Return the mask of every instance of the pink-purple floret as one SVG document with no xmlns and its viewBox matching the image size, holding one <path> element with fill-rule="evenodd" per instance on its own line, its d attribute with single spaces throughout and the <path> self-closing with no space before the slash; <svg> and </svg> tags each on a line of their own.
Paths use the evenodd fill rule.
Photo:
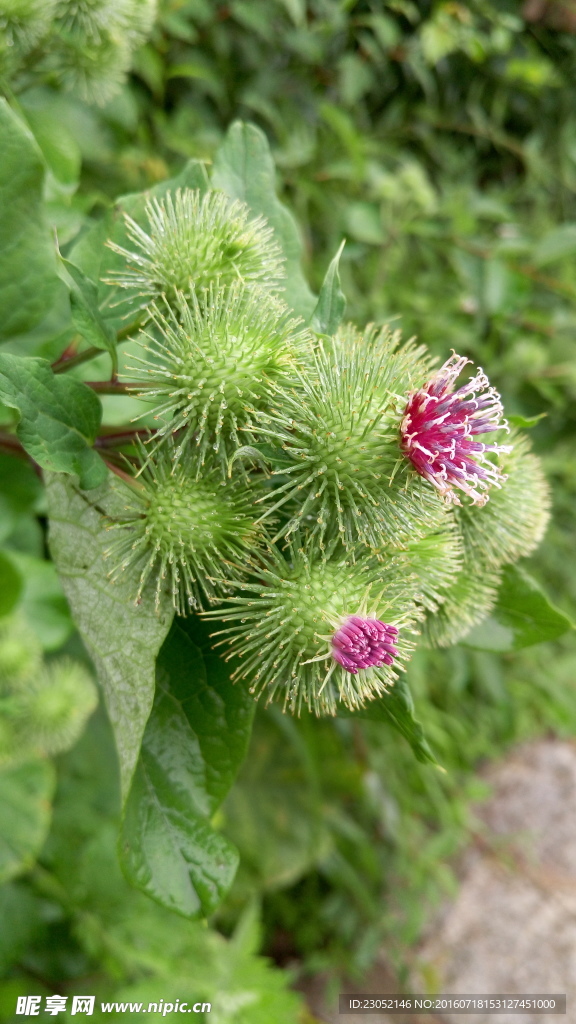
<svg viewBox="0 0 576 1024">
<path fill-rule="evenodd" d="M 507 429 L 499 396 L 481 370 L 466 384 L 454 391 L 454 382 L 469 360 L 454 354 L 432 377 L 428 384 L 410 395 L 401 427 L 401 441 L 402 449 L 418 473 L 435 486 L 447 500 L 460 504 L 454 488 L 464 491 L 475 504 L 483 504 L 489 499 L 485 491 L 491 486 L 500 486 L 505 479 L 497 466 L 486 457 L 487 453 L 502 453 L 511 451 L 509 446 L 489 444 L 475 440 L 475 436 L 502 429 Z"/>
<path fill-rule="evenodd" d="M 399 650 L 393 645 L 399 632 L 397 628 L 375 619 L 366 619 L 351 615 L 332 637 L 332 652 L 334 659 L 347 671 L 355 675 L 361 669 L 391 665 Z"/>
</svg>

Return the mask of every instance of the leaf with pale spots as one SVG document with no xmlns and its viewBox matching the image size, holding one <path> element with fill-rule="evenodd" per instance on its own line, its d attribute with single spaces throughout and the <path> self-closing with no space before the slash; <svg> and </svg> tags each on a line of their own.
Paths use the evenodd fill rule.
<svg viewBox="0 0 576 1024">
<path fill-rule="evenodd" d="M 78 489 L 69 478 L 54 474 L 47 474 L 47 489 L 50 550 L 76 624 L 97 671 L 114 731 L 120 766 L 122 793 L 126 797 L 136 764 L 145 727 L 154 697 L 156 656 L 172 622 L 171 598 L 165 594 L 158 614 L 155 607 L 155 592 L 149 588 L 143 593 L 138 607 L 133 602 L 134 581 L 128 573 L 113 584 L 108 577 L 110 567 L 104 556 L 111 540 L 106 528 L 107 515 L 116 515 L 125 507 L 120 482 L 110 479 L 100 488 L 87 494 Z"/>
<path fill-rule="evenodd" d="M 205 916 L 214 911 L 232 883 L 238 862 L 238 853 L 225 837 L 213 829 L 209 821 L 226 794 L 245 755 L 256 705 L 242 685 L 232 685 L 225 662 L 211 651 L 207 626 L 195 618 L 176 618 L 158 656 L 156 699 L 145 730 L 140 757 L 126 806 L 120 842 L 120 852 L 125 873 L 132 883 L 163 905 L 187 917 Z"/>
</svg>

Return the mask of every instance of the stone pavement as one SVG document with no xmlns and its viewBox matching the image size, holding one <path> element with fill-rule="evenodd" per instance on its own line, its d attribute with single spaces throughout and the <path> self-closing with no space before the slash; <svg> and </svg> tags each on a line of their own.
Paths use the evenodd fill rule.
<svg viewBox="0 0 576 1024">
<path fill-rule="evenodd" d="M 381 1014 L 359 1015 L 339 1014 L 336 1008 L 326 1008 L 318 991 L 309 990 L 309 1001 L 318 1020 L 336 1024 L 481 1024 L 576 1024 L 576 745 L 567 741 L 544 739 L 518 747 L 502 760 L 481 773 L 493 788 L 493 796 L 476 811 L 479 822 L 477 840 L 464 856 L 459 868 L 460 884 L 457 896 L 440 910 L 414 957 L 417 964 L 411 988 L 417 993 L 428 990 L 424 979 L 436 978 L 437 990 L 449 993 L 566 993 L 568 1013 L 564 1016 L 545 1014 L 466 1014 L 406 1017 Z M 360 985 L 346 987 L 346 991 L 387 992 L 398 989 L 383 963 Z"/>
<path fill-rule="evenodd" d="M 492 798 L 477 812 L 485 827 L 479 834 L 479 843 L 465 855 L 458 896 L 444 911 L 417 954 L 428 978 L 433 971 L 444 992 L 481 993 L 565 993 L 567 997 L 567 1016 L 525 1014 L 513 1015 L 451 1015 L 445 1019 L 456 1024 L 576 1024 L 576 746 L 569 742 L 550 739 L 529 743 L 516 749 L 504 760 L 482 773 L 493 788 Z"/>
</svg>

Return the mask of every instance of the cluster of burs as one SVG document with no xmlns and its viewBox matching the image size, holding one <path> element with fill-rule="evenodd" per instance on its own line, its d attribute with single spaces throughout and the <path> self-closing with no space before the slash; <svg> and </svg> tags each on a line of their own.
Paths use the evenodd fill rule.
<svg viewBox="0 0 576 1024">
<path fill-rule="evenodd" d="M 131 64 L 132 53 L 150 35 L 156 12 L 156 0 L 0 0 L 0 78 L 21 79 L 26 86 L 39 76 L 44 81 L 51 81 L 91 102 L 102 103 L 112 97 L 119 89 Z"/>
<path fill-rule="evenodd" d="M 384 328 L 343 325 L 331 337 L 304 323 L 284 303 L 285 260 L 267 221 L 218 191 L 183 189 L 149 201 L 138 223 L 126 215 L 123 244 L 109 242 L 116 256 L 107 281 L 144 323 L 136 355 L 128 359 L 124 378 L 152 410 L 154 428 L 141 444 L 139 467 L 125 487 L 125 513 L 109 523 L 111 579 L 134 580 L 134 600 L 155 591 L 158 606 L 171 598 L 179 616 L 198 611 L 214 625 L 214 642 L 225 658 L 232 659 L 233 677 L 247 680 L 253 694 L 280 698 L 289 711 L 307 706 L 319 714 L 335 714 L 340 701 L 352 709 L 389 691 L 417 641 L 440 646 L 452 644 L 487 615 L 496 598 L 502 567 L 531 552 L 543 536 L 549 500 L 540 466 L 525 438 L 508 429 L 497 394 L 482 374 L 460 376 L 467 361 L 454 355 L 438 370 L 425 349 Z"/>
</svg>

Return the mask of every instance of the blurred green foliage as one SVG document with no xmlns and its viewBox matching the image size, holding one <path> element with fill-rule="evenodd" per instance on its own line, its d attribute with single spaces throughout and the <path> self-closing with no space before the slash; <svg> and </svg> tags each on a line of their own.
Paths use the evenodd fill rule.
<svg viewBox="0 0 576 1024">
<path fill-rule="evenodd" d="M 16 100 L 50 169 L 46 188 L 48 214 L 66 255 L 88 216 L 98 223 L 111 196 L 155 184 L 190 157 L 210 160 L 230 121 L 239 115 L 260 125 L 270 138 L 279 170 L 278 187 L 303 228 L 309 282 L 317 290 L 343 236 L 340 272 L 351 320 L 390 321 L 422 339 L 443 359 L 452 347 L 488 368 L 509 412 L 534 422 L 531 435 L 554 485 L 553 525 L 529 569 L 567 614 L 576 618 L 576 578 L 571 567 L 576 492 L 574 400 L 576 393 L 576 40 L 569 18 L 549 22 L 548 7 L 486 0 L 467 3 L 384 0 L 163 0 L 150 41 L 137 51 L 130 83 L 101 109 L 62 92 L 53 79 L 26 81 Z M 232 939 L 178 920 L 127 888 L 113 858 L 116 781 L 107 729 L 98 718 L 75 749 L 60 760 L 53 827 L 35 868 L 0 891 L 4 920 L 15 923 L 0 945 L 6 1018 L 17 994 L 66 985 L 74 992 L 86 976 L 105 997 L 145 986 L 184 993 L 177 983 L 194 956 L 216 980 L 231 959 L 242 973 L 242 947 L 254 901 L 262 903 L 263 949 L 281 964 L 300 962 L 306 970 L 364 970 L 382 944 L 400 972 L 431 904 L 454 886 L 449 859 L 480 829 L 469 804 L 486 793 L 475 773 L 483 759 L 498 757 L 513 743 L 548 730 L 567 737 L 576 731 L 575 652 L 572 637 L 504 657 L 462 645 L 443 653 L 419 651 L 408 673 L 418 712 L 445 774 L 416 762 L 405 742 L 384 724 L 360 720 L 293 720 L 259 709 L 248 759 L 215 822 L 241 851 L 241 866 L 231 895 L 212 923 Z M 42 503 L 33 473 L 7 452 L 1 456 L 0 531 L 11 564 L 23 579 L 22 609 L 48 652 L 63 648 L 82 657 L 44 547 Z M 296 1019 L 296 1007 L 269 968 L 252 958 L 249 985 L 285 1002 L 266 1019 Z M 54 358 L 62 349 L 57 323 L 34 335 L 34 354 Z M 225 1021 L 247 1020 L 232 1008 L 222 1013 Z M 136 926 L 142 944 L 132 946 Z"/>
</svg>

